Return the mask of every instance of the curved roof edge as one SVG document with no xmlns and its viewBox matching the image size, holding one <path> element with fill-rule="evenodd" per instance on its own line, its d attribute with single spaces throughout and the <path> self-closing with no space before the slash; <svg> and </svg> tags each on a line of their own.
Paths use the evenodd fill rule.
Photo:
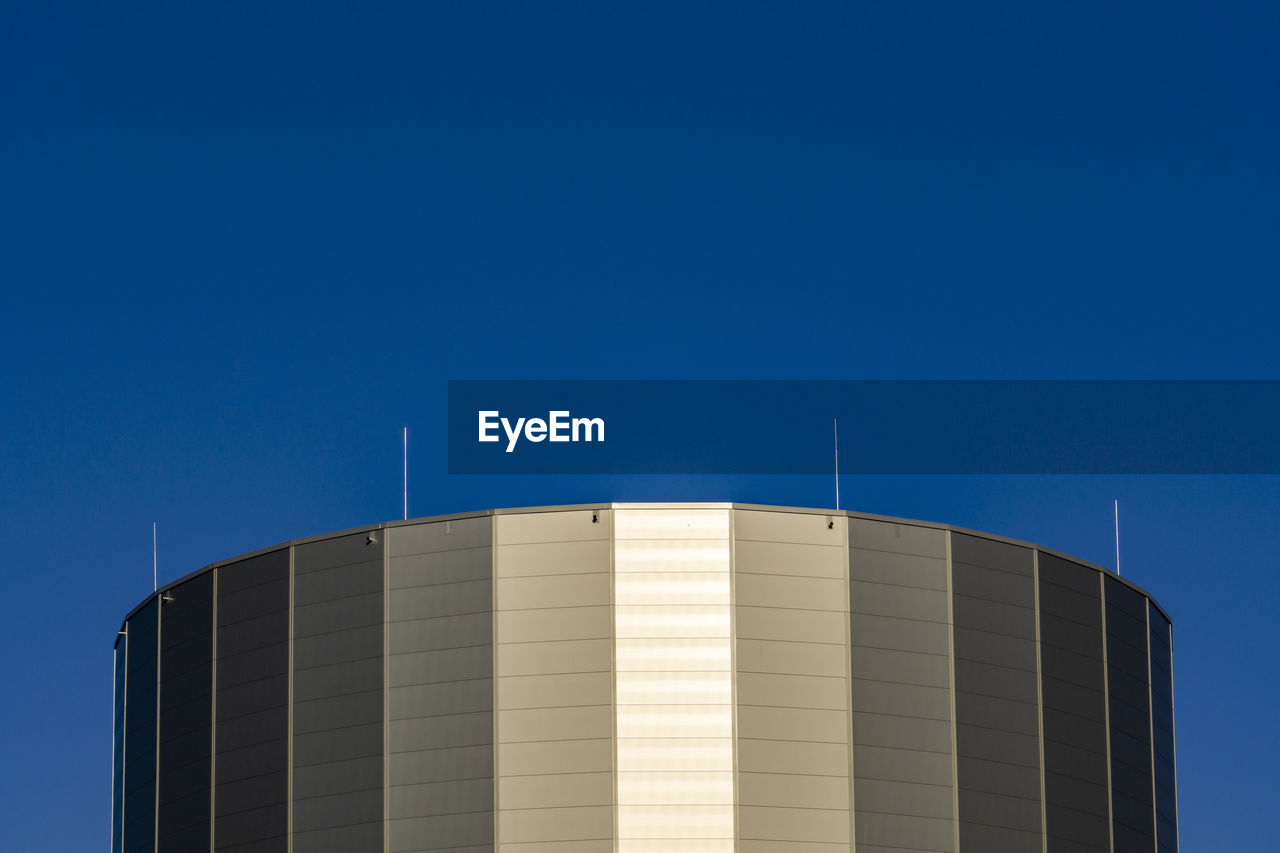
<svg viewBox="0 0 1280 853">
<path fill-rule="evenodd" d="M 158 588 L 135 605 L 122 620 L 121 627 L 153 598 L 204 573 L 219 567 L 295 546 L 344 536 L 409 525 L 471 518 L 546 512 L 615 509 L 642 509 L 657 508 L 680 509 L 737 509 L 837 516 L 935 529 L 964 534 L 1033 549 L 1090 568 L 1108 575 L 1145 596 L 1172 625 L 1171 617 L 1149 591 L 1107 567 L 1037 543 L 943 523 L 829 508 L 800 507 L 729 502 L 606 502 L 578 504 L 499 508 L 421 517 L 378 523 L 289 540 L 205 565 Z"/>
</svg>

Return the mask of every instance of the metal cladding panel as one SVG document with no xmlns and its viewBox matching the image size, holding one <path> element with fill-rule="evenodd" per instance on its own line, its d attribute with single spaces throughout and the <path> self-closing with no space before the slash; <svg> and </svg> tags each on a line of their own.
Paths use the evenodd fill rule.
<svg viewBox="0 0 1280 853">
<path fill-rule="evenodd" d="M 126 628 L 129 636 L 126 687 L 125 759 L 124 774 L 125 779 L 123 813 L 123 850 L 127 853 L 153 851 L 155 847 L 156 815 L 155 803 L 156 783 L 158 598 L 153 598 L 129 619 Z"/>
<path fill-rule="evenodd" d="M 1045 770 L 1046 831 L 1049 851 L 1109 850 L 1105 685 L 1103 663 L 1102 605 L 1098 571 L 1043 552 L 1038 556 Z"/>
<path fill-rule="evenodd" d="M 217 611 L 216 645 L 214 838 L 216 849 L 246 853 L 282 853 L 287 847 L 289 599 L 289 550 L 281 549 L 217 568 Z"/>
<path fill-rule="evenodd" d="M 1118 580 L 1107 575 L 1105 579 L 1107 668 L 1109 700 L 1113 830 L 1115 853 L 1150 853 L 1155 850 L 1152 777 L 1151 726 L 1146 620 L 1148 604 L 1144 596 Z"/>
<path fill-rule="evenodd" d="M 368 769 L 384 753 L 383 562 L 384 535 L 359 533 L 297 545 L 294 551 L 293 631 L 294 643 L 293 694 L 293 852 L 301 853 L 380 853 L 383 846 L 383 778 Z M 346 648 L 341 660 L 326 659 L 323 654 L 339 643 Z"/>
<path fill-rule="evenodd" d="M 387 835 L 391 852 L 483 846 L 492 851 L 494 798 L 493 709 L 492 520 L 491 516 L 393 527 L 386 530 L 388 555 L 387 694 Z"/>
<path fill-rule="evenodd" d="M 1033 552 L 1028 548 L 959 533 L 951 533 L 953 595 L 957 766 L 960 846 L 962 850 L 1009 851 L 1039 849 L 1041 833 L 1041 799 L 1036 658 L 1036 618 Z"/>
<path fill-rule="evenodd" d="M 1149 626 L 1151 657 L 1151 695 L 1154 742 L 1157 836 L 1157 844 L 1161 853 L 1177 853 L 1178 843 L 1174 741 L 1172 667 L 1171 646 L 1171 625 L 1152 603 L 1149 608 Z"/>
<path fill-rule="evenodd" d="M 850 583 L 850 669 L 852 677 L 852 719 L 855 828 L 858 849 L 905 849 L 953 852 L 955 834 L 945 531 L 883 521 L 850 518 L 848 564 Z"/>
<path fill-rule="evenodd" d="M 613 512 L 589 510 L 502 515 L 493 519 L 496 550 L 493 554 L 495 583 L 490 602 L 496 602 L 493 657 L 487 659 L 497 680 L 490 684 L 496 697 L 496 792 L 492 787 L 493 764 L 486 770 L 487 826 L 470 828 L 472 842 L 495 842 L 492 808 L 498 806 L 496 846 L 503 851 L 571 850 L 613 850 L 612 638 L 609 535 Z M 486 748 L 494 749 L 494 716 L 489 712 Z"/>
<path fill-rule="evenodd" d="M 752 611 L 748 622 L 794 620 L 793 632 L 786 640 L 755 638 L 739 645 L 735 661 L 738 741 L 771 742 L 783 748 L 821 744 L 830 755 L 805 766 L 799 751 L 787 772 L 778 772 L 771 756 L 754 751 L 738 753 L 739 841 L 748 842 L 846 844 L 850 843 L 849 710 L 845 617 L 847 581 L 846 518 L 840 516 L 737 510 L 733 513 L 734 612 Z M 834 759 L 840 769 L 836 776 L 829 773 Z M 788 820 L 794 814 L 805 814 L 806 820 Z"/>
<path fill-rule="evenodd" d="M 160 661 L 161 665 L 158 850 L 162 853 L 187 853 L 200 841 L 207 847 L 209 838 L 212 753 L 213 629 L 213 572 L 206 572 L 168 591 L 162 599 Z"/>
<path fill-rule="evenodd" d="M 122 846 L 125 748 L 124 738 L 125 726 L 126 665 L 127 655 L 127 634 L 122 632 L 117 638 L 114 654 L 113 721 L 113 766 L 112 811 L 112 838 L 111 853 L 120 853 Z"/>
</svg>

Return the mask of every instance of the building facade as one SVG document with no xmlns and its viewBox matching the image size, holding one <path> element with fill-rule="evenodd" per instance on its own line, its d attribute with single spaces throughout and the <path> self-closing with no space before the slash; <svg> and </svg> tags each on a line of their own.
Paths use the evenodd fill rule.
<svg viewBox="0 0 1280 853">
<path fill-rule="evenodd" d="M 127 615 L 115 647 L 112 853 L 400 853 L 442 851 L 678 853 L 892 851 L 1177 853 L 1171 622 L 1146 592 L 1103 568 L 1031 544 L 936 524 L 837 511 L 727 504 L 606 504 L 494 511 L 398 522 L 297 541 L 214 564 L 158 591 Z"/>
</svg>

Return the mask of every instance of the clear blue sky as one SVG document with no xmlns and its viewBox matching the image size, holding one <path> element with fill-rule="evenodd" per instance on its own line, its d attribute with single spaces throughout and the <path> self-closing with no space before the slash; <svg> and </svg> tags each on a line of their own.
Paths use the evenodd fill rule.
<svg viewBox="0 0 1280 853">
<path fill-rule="evenodd" d="M 416 515 L 498 506 L 617 500 L 701 499 L 830 506 L 829 478 L 465 478 L 445 474 L 445 380 L 456 378 L 1280 378 L 1280 59 L 1280 12 L 1275 4 L 994 3 L 979 12 L 953 3 L 771 4 L 408 3 L 404 4 L 9 4 L 0 31 L 0 364 L 6 401 L 0 407 L 0 603 L 11 664 L 0 709 L 0 821 L 6 850 L 95 850 L 109 842 L 111 645 L 122 615 L 151 590 L 151 521 L 158 521 L 161 583 L 213 561 L 291 538 L 400 516 L 400 427 L 412 429 L 411 512 Z M 844 507 L 961 524 L 1038 542 L 1111 565 L 1111 499 L 1121 499 L 1124 572 L 1152 591 L 1174 618 L 1180 812 L 1184 850 L 1272 851 L 1277 797 L 1280 478 L 846 477 Z"/>
</svg>

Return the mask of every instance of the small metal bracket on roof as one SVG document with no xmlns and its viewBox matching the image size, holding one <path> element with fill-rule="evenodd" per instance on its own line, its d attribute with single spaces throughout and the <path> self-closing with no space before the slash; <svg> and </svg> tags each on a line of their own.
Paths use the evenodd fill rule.
<svg viewBox="0 0 1280 853">
<path fill-rule="evenodd" d="M 376 534 L 377 533 L 371 532 L 366 535 L 366 545 L 376 544 L 378 541 Z"/>
<path fill-rule="evenodd" d="M 161 602 L 170 602 L 174 601 L 174 597 L 169 593 L 167 592 L 161 595 Z"/>
</svg>

